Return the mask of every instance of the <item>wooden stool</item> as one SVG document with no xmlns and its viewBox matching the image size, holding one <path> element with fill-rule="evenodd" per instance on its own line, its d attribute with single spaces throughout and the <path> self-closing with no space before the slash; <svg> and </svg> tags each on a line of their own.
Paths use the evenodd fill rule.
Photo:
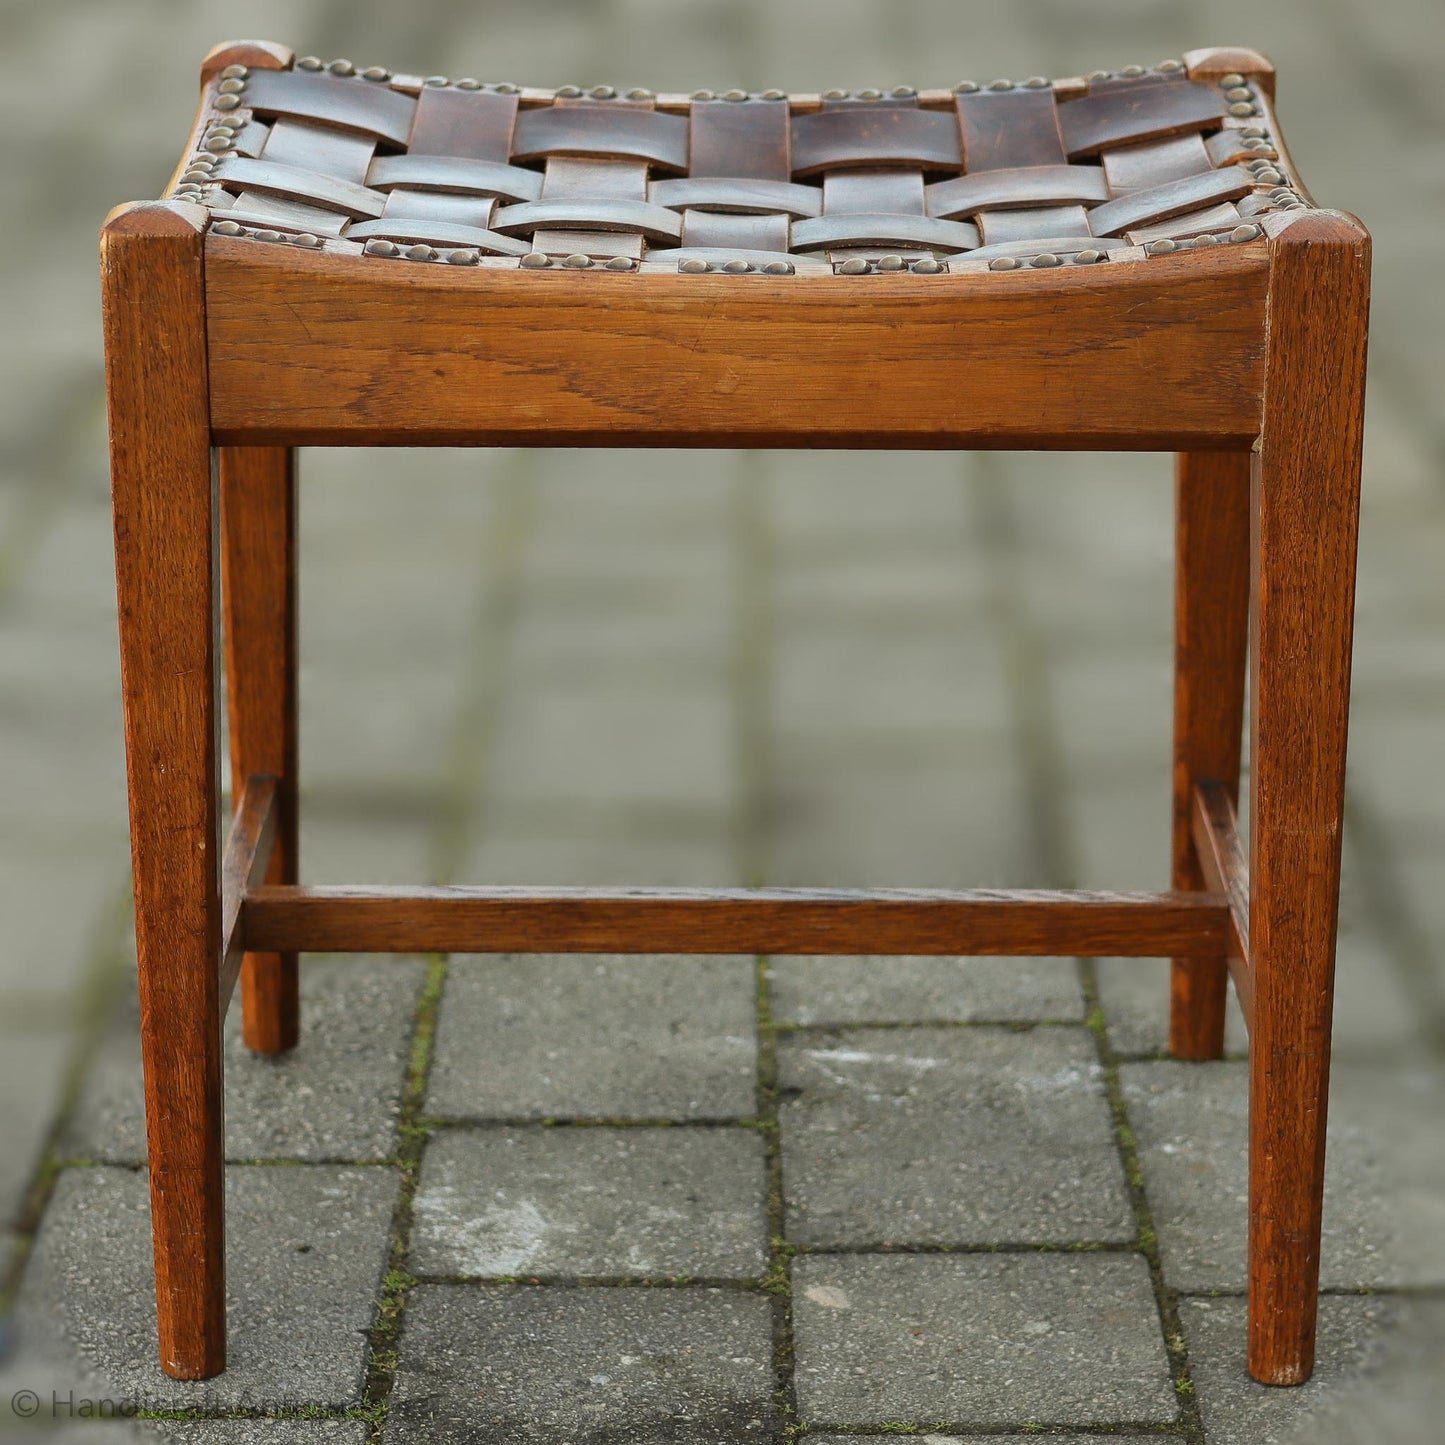
<svg viewBox="0 0 1445 1445">
<path fill-rule="evenodd" d="M 533 89 L 326 64 L 265 42 L 233 42 L 208 55 L 196 126 L 165 200 L 118 208 L 102 232 L 108 395 L 161 1363 L 172 1376 L 207 1377 L 225 1368 L 222 1022 L 239 973 L 248 1046 L 276 1053 L 297 1043 L 297 950 L 1135 955 L 1172 958 L 1172 1051 L 1187 1060 L 1221 1055 L 1228 973 L 1250 1026 L 1249 1369 L 1258 1381 L 1298 1384 L 1312 1372 L 1360 464 L 1370 239 L 1352 216 L 1314 208 L 1278 136 L 1270 63 L 1251 50 L 1199 50 L 1181 60 L 1076 78 L 813 95 Z M 295 447 L 311 444 L 1143 449 L 1178 452 L 1173 893 L 375 889 L 298 885 Z M 217 605 L 225 627 L 235 818 L 219 848 Z M 1248 850 L 1236 827 L 1246 655 L 1251 659 L 1252 785 Z"/>
</svg>

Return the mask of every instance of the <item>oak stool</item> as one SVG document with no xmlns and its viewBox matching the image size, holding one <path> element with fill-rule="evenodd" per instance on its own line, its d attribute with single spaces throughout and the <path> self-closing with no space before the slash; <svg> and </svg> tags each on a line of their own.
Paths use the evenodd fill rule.
<svg viewBox="0 0 1445 1445">
<path fill-rule="evenodd" d="M 1172 1052 L 1185 1060 L 1220 1056 L 1229 975 L 1250 1028 L 1249 1371 L 1265 1383 L 1299 1384 L 1313 1366 L 1366 344 L 1369 236 L 1351 215 L 1315 207 L 1279 137 L 1271 65 L 1253 50 L 1217 49 L 1080 77 L 802 95 L 524 87 L 298 58 L 279 44 L 220 45 L 203 62 L 201 109 L 165 199 L 117 208 L 101 234 L 108 402 L 161 1364 L 174 1377 L 207 1378 L 226 1366 L 221 1023 L 240 977 L 246 1044 L 276 1054 L 298 1041 L 297 951 L 1117 955 L 1172 958 Z M 297 870 L 296 447 L 314 444 L 1132 449 L 1176 452 L 1177 552 L 1171 892 L 407 889 L 302 886 Z M 219 844 L 217 622 L 224 626 L 235 817 Z M 1252 773 L 1247 847 L 1236 824 L 1248 656 Z"/>
</svg>

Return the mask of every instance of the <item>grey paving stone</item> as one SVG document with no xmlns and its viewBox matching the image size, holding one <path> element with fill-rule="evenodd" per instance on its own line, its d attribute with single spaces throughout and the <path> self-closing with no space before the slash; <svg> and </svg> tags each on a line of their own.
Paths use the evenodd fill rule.
<svg viewBox="0 0 1445 1445">
<path fill-rule="evenodd" d="M 1445 1284 L 1445 1108 L 1445 1074 L 1430 1066 L 1390 1069 L 1360 1065 L 1338 1065 L 1333 1072 L 1328 1130 L 1321 1278 L 1327 1289 Z M 1247 1064 L 1234 1062 L 1200 1065 L 1165 1061 L 1126 1065 L 1121 1070 L 1127 1110 L 1136 1135 L 1167 1281 L 1179 1290 L 1242 1289 L 1246 1283 L 1247 1183 Z"/>
<path fill-rule="evenodd" d="M 158 1421 L 147 1424 L 147 1438 L 155 1437 L 181 1445 L 364 1445 L 369 1438 L 369 1424 L 363 1420 L 216 1419 L 201 1421 Z"/>
<path fill-rule="evenodd" d="M 0 1035 L 0 1173 L 0 1226 L 8 1226 L 16 1221 L 37 1168 L 61 1098 L 66 1066 L 76 1044 L 68 1031 L 51 1028 L 35 1028 L 22 1034 L 23 1020 L 14 1017 L 14 1009 L 7 1009 L 7 1023 Z M 0 1008 L 7 1008 L 4 996 L 0 993 Z"/>
<path fill-rule="evenodd" d="M 677 887 L 737 886 L 741 883 L 734 844 L 721 821 L 708 830 L 712 836 L 691 837 L 670 836 L 654 823 L 645 837 L 581 818 L 558 823 L 554 832 L 512 830 L 495 824 L 478 842 L 460 876 L 502 886 Z"/>
<path fill-rule="evenodd" d="M 772 1018 L 778 1022 L 805 1025 L 847 1025 L 906 1022 L 986 1022 L 1079 1021 L 1084 1007 L 1075 963 L 1071 959 L 901 956 L 776 956 L 768 964 Z"/>
<path fill-rule="evenodd" d="M 226 1024 L 226 1116 L 228 1157 L 375 1161 L 390 1158 L 409 1057 L 414 1011 L 427 966 L 411 960 L 385 958 L 307 959 L 302 963 L 302 1036 L 297 1049 L 277 1058 L 251 1054 L 241 1041 L 240 997 L 234 1000 Z M 90 1070 L 61 1150 L 65 1155 L 110 1163 L 140 1163 L 146 1158 L 137 1013 L 134 994 Z"/>
<path fill-rule="evenodd" d="M 859 1030 L 784 1039 L 779 1054 L 788 1238 L 804 1244 L 951 1244 L 1131 1241 L 1137 1231 L 1113 1140 L 1113 1125 L 1091 1039 L 1083 1030 L 1048 1027 L 1024 1032 L 983 1028 Z"/>
<path fill-rule="evenodd" d="M 672 1445 L 729 1445 L 768 1438 L 772 1415 L 771 1310 L 767 1297 L 735 1290 L 700 1289 L 476 1287 L 422 1285 L 411 1296 L 385 1435 L 387 1442 L 531 1442 L 540 1440 L 668 1442 Z"/>
<path fill-rule="evenodd" d="M 1146 1264 L 1138 1255 L 1048 1253 L 1044 1254 L 817 1256 L 796 1259 L 793 1269 L 798 1405 L 803 1419 L 821 1424 L 877 1426 L 900 1423 L 982 1426 L 1143 1424 L 1173 1422 L 1177 1409 Z"/>
<path fill-rule="evenodd" d="M 768 882 L 781 886 L 869 887 L 876 886 L 955 888 L 1028 885 L 1040 881 L 1027 818 L 1024 784 L 1013 747 L 1001 736 L 988 746 L 958 743 L 949 758 L 909 757 L 906 738 L 878 757 L 869 747 L 857 752 L 793 743 L 776 751 L 774 816 L 766 840 Z"/>
<path fill-rule="evenodd" d="M 736 957 L 545 955 L 463 959 L 452 964 L 439 1023 L 427 1105 L 431 1115 L 452 1118 L 720 1118 L 752 1115 L 756 1108 L 755 983 L 753 961 Z"/>
<path fill-rule="evenodd" d="M 1246 1307 L 1243 1298 L 1185 1299 L 1179 1306 L 1189 1353 L 1189 1364 L 1210 1445 L 1341 1445 L 1348 1440 L 1367 1445 L 1416 1445 L 1439 1437 L 1440 1408 L 1445 1402 L 1438 1366 L 1445 1344 L 1445 1300 L 1334 1296 L 1320 1299 L 1315 1373 L 1304 1386 L 1288 1389 L 1269 1388 L 1251 1381 L 1245 1367 Z"/>
<path fill-rule="evenodd" d="M 1100 999 L 1112 1048 L 1122 1055 L 1166 1053 L 1169 1047 L 1170 967 L 1168 960 L 1129 958 L 1100 958 L 1095 965 Z M 1248 1050 L 1248 1033 L 1231 983 L 1228 998 L 1225 1041 L 1226 1053 L 1243 1054 Z"/>
<path fill-rule="evenodd" d="M 416 1204 L 410 1268 L 423 1275 L 468 1276 L 759 1277 L 765 1270 L 767 1246 L 765 1141 L 756 1130 L 717 1128 L 559 1128 L 448 1130 L 433 1136 L 426 1149 Z"/>
<path fill-rule="evenodd" d="M 275 1409 L 314 1405 L 337 1408 L 356 1404 L 363 1380 L 366 1337 L 385 1260 L 399 1177 L 384 1167 L 233 1167 L 227 1174 L 229 1359 L 227 1372 L 207 1382 L 181 1382 L 165 1376 L 156 1362 L 148 1193 L 143 1173 L 110 1167 L 72 1169 L 61 1175 L 27 1271 L 17 1317 L 22 1350 L 34 1367 L 70 1387 L 82 1380 L 149 1409 Z"/>
<path fill-rule="evenodd" d="M 999 1434 L 991 1432 L 986 1438 L 993 1445 L 1033 1445 L 1044 1439 L 1050 1445 L 1096 1445 L 1101 1436 L 1034 1432 L 1022 1434 Z M 859 1441 L 884 1441 L 897 1443 L 898 1433 L 880 1435 L 851 1433 L 844 1435 L 810 1433 L 806 1437 L 810 1445 L 850 1445 Z M 916 1445 L 943 1445 L 948 1442 L 979 1438 L 930 1431 L 923 1434 L 913 1434 L 907 1437 Z M 1140 1435 L 1119 1435 L 1111 1432 L 1106 1438 L 1111 1445 L 1158 1445 L 1160 1434 Z"/>
</svg>

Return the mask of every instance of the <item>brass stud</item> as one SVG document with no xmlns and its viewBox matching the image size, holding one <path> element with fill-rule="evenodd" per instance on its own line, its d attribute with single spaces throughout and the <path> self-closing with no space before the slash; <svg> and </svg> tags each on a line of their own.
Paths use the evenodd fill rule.
<svg viewBox="0 0 1445 1445">
<path fill-rule="evenodd" d="M 1023 88 L 1034 89 L 1039 89 L 1048 88 L 1051 83 L 1048 78 L 1041 76 L 1033 76 L 1026 79 L 1021 83 Z"/>
<path fill-rule="evenodd" d="M 256 239 L 267 242 L 275 242 L 284 239 L 282 233 L 273 229 L 268 228 L 255 230 L 252 234 Z"/>
<path fill-rule="evenodd" d="M 237 94 L 243 92 L 246 87 L 245 81 L 239 78 L 232 77 L 221 81 L 217 88 L 219 94 Z"/>
<path fill-rule="evenodd" d="M 849 90 L 834 88 L 823 93 L 823 99 L 833 101 L 838 101 L 847 99 L 850 95 Z"/>
<path fill-rule="evenodd" d="M 1241 117 L 1254 115 L 1256 112 L 1254 105 L 1246 102 L 1237 102 L 1229 105 L 1229 115 Z"/>
<path fill-rule="evenodd" d="M 425 78 L 423 84 L 428 87 L 439 88 L 447 87 L 450 83 L 448 77 L 441 75 L 433 75 Z"/>
<path fill-rule="evenodd" d="M 895 98 L 903 99 L 916 97 L 917 91 L 915 87 L 908 85 L 899 85 L 892 88 L 890 95 Z"/>
<path fill-rule="evenodd" d="M 1252 125 L 1241 128 L 1241 135 L 1248 139 L 1256 139 L 1267 138 L 1267 132 L 1264 127 L 1257 125 Z"/>
<path fill-rule="evenodd" d="M 635 101 L 648 101 L 654 99 L 654 93 L 650 90 L 640 87 L 634 87 L 626 92 L 626 98 Z"/>
<path fill-rule="evenodd" d="M 980 88 L 976 82 L 972 81 L 962 81 L 954 86 L 954 94 L 972 94 L 978 92 Z"/>
<path fill-rule="evenodd" d="M 1020 267 L 1020 261 L 1013 257 L 999 257 L 990 261 L 989 269 L 993 271 L 1011 271 Z"/>
<path fill-rule="evenodd" d="M 777 276 L 794 274 L 795 268 L 791 263 L 783 261 L 768 262 L 762 269 L 764 274 Z"/>
<path fill-rule="evenodd" d="M 224 135 L 213 135 L 204 142 L 206 150 L 215 153 L 223 153 L 229 150 L 232 137 L 228 134 Z"/>
<path fill-rule="evenodd" d="M 1086 249 L 1073 254 L 1073 264 L 1092 264 L 1103 259 L 1104 252 L 1096 249 Z"/>
<path fill-rule="evenodd" d="M 1032 267 L 1041 269 L 1057 267 L 1061 264 L 1059 256 L 1053 253 L 1040 253 L 1031 259 L 1030 263 Z"/>
<path fill-rule="evenodd" d="M 1172 239 L 1164 238 L 1148 243 L 1145 247 L 1146 255 L 1168 254 L 1179 249 L 1179 243 Z"/>
<path fill-rule="evenodd" d="M 1236 86 L 1227 89 L 1225 93 L 1227 98 L 1233 101 L 1253 100 L 1253 92 L 1246 86 Z"/>
<path fill-rule="evenodd" d="M 989 91 L 1003 92 L 1012 90 L 1014 86 L 1012 81 L 1004 78 L 999 78 L 989 83 L 987 87 Z"/>
<path fill-rule="evenodd" d="M 1132 79 L 1142 77 L 1146 72 L 1146 67 L 1136 64 L 1132 64 L 1124 67 L 1119 72 L 1121 76 Z"/>
<path fill-rule="evenodd" d="M 182 181 L 195 181 L 205 183 L 212 179 L 210 168 L 202 167 L 193 167 L 185 172 L 182 177 Z"/>
<path fill-rule="evenodd" d="M 843 262 L 837 268 L 838 274 L 847 275 L 858 275 L 867 273 L 870 268 L 869 261 L 860 257 L 854 257 Z"/>
<path fill-rule="evenodd" d="M 1264 168 L 1257 171 L 1255 175 L 1257 182 L 1261 184 L 1276 184 L 1283 180 L 1283 174 L 1274 168 Z"/>
<path fill-rule="evenodd" d="M 238 223 L 232 220 L 221 220 L 213 223 L 210 229 L 216 234 L 227 236 L 237 236 L 243 234 L 243 227 Z"/>
<path fill-rule="evenodd" d="M 237 64 L 231 64 L 222 69 L 218 75 L 221 80 L 245 79 L 249 74 L 249 70 L 245 65 Z"/>
<path fill-rule="evenodd" d="M 583 94 L 582 88 L 574 84 L 567 84 L 557 89 L 555 93 L 558 98 L 571 99 L 580 98 Z"/>
<path fill-rule="evenodd" d="M 437 253 L 431 246 L 423 244 L 417 244 L 407 247 L 403 254 L 406 259 L 414 261 L 429 261 L 435 259 Z"/>
<path fill-rule="evenodd" d="M 576 269 L 585 269 L 590 267 L 592 263 L 590 257 L 582 253 L 574 253 L 565 257 L 561 264 L 565 267 Z"/>
<path fill-rule="evenodd" d="M 616 98 L 616 88 L 610 85 L 598 85 L 591 88 L 588 93 L 592 99 L 607 100 Z"/>
<path fill-rule="evenodd" d="M 482 89 L 482 83 L 473 77 L 464 77 L 454 82 L 455 88 L 470 91 L 476 91 Z"/>
<path fill-rule="evenodd" d="M 712 101 L 717 99 L 716 93 L 708 89 L 699 89 L 692 93 L 691 98 L 695 101 Z"/>
<path fill-rule="evenodd" d="M 868 88 L 857 91 L 857 97 L 862 100 L 869 101 L 875 101 L 881 99 L 883 95 L 882 91 L 876 88 Z"/>
<path fill-rule="evenodd" d="M 1095 70 L 1088 73 L 1085 77 L 1086 81 L 1092 83 L 1097 83 L 1110 80 L 1112 77 L 1112 72 L 1105 70 Z"/>
<path fill-rule="evenodd" d="M 1262 227 L 1253 223 L 1247 223 L 1236 227 L 1228 233 L 1228 241 L 1237 243 L 1255 240 L 1262 235 Z"/>
<path fill-rule="evenodd" d="M 516 95 L 521 93 L 521 87 L 512 82 L 503 82 L 497 84 L 494 88 L 497 93 L 504 95 Z M 460 87 L 464 82 L 458 81 L 457 83 Z"/>
<path fill-rule="evenodd" d="M 1242 73 L 1232 72 L 1220 77 L 1219 84 L 1226 89 L 1233 87 L 1241 86 L 1245 84 L 1245 78 Z"/>
<path fill-rule="evenodd" d="M 399 247 L 391 241 L 382 239 L 371 239 L 366 241 L 363 250 L 365 254 L 386 257 L 396 257 L 399 253 Z"/>
<path fill-rule="evenodd" d="M 328 71 L 335 76 L 348 77 L 355 75 L 355 66 L 348 59 L 334 59 L 327 67 Z"/>
<path fill-rule="evenodd" d="M 520 261 L 520 266 L 526 269 L 546 269 L 550 263 L 550 259 L 545 253 L 537 252 L 532 252 L 523 256 Z"/>
<path fill-rule="evenodd" d="M 904 270 L 907 264 L 901 255 L 887 255 L 878 259 L 876 263 L 876 269 L 881 272 L 895 272 Z"/>
<path fill-rule="evenodd" d="M 742 258 L 735 258 L 724 263 L 721 269 L 728 274 L 744 274 L 752 272 L 754 268 L 751 262 Z"/>
<path fill-rule="evenodd" d="M 371 66 L 361 72 L 363 78 L 372 82 L 385 82 L 390 80 L 391 74 L 389 70 L 380 66 Z"/>
<path fill-rule="evenodd" d="M 631 257 L 617 256 L 609 259 L 605 264 L 606 269 L 616 272 L 629 272 L 635 269 L 636 263 Z"/>
<path fill-rule="evenodd" d="M 1217 243 L 1217 239 L 1213 234 L 1205 233 L 1192 238 L 1192 248 L 1208 247 Z"/>
<path fill-rule="evenodd" d="M 317 248 L 323 244 L 320 236 L 313 233 L 299 233 L 292 238 L 295 245 L 305 248 Z"/>
<path fill-rule="evenodd" d="M 295 62 L 296 68 L 307 71 L 320 71 L 325 68 L 324 63 L 318 56 L 304 56 Z"/>
<path fill-rule="evenodd" d="M 226 94 L 217 96 L 214 102 L 215 108 L 219 110 L 231 110 L 237 108 L 240 104 L 240 98 L 234 94 Z"/>
<path fill-rule="evenodd" d="M 759 98 L 766 101 L 781 101 L 786 99 L 787 95 L 785 91 L 778 89 L 769 89 L 762 92 Z"/>
<path fill-rule="evenodd" d="M 926 257 L 913 262 L 910 268 L 915 274 L 938 274 L 945 269 L 943 263 L 933 257 Z"/>
<path fill-rule="evenodd" d="M 1157 71 L 1167 74 L 1176 73 L 1184 69 L 1183 61 L 1171 58 L 1160 62 L 1156 67 Z"/>
<path fill-rule="evenodd" d="M 707 272 L 709 268 L 708 262 L 701 258 L 694 257 L 683 260 L 679 263 L 679 271 L 688 274 L 699 274 Z"/>
<path fill-rule="evenodd" d="M 738 102 L 747 101 L 750 97 L 748 91 L 738 88 L 733 88 L 728 90 L 724 93 L 722 98 L 726 101 L 733 102 Z"/>
<path fill-rule="evenodd" d="M 458 265 L 473 265 L 478 263 L 480 258 L 479 252 L 473 249 L 459 248 L 447 252 L 445 259 L 449 264 Z"/>
<path fill-rule="evenodd" d="M 1269 141 L 1256 138 L 1246 138 L 1241 143 L 1244 149 L 1253 152 L 1265 152 L 1273 149 Z"/>
</svg>

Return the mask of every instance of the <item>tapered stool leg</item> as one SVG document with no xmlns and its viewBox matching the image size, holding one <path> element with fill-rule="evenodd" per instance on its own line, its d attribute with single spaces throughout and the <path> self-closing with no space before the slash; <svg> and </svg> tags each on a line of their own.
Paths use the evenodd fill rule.
<svg viewBox="0 0 1445 1445">
<path fill-rule="evenodd" d="M 1368 237 L 1353 219 L 1336 213 L 1303 214 L 1272 241 L 1264 421 L 1254 475 L 1252 657 L 1251 866 L 1250 947 L 1255 978 L 1250 1081 L 1249 1370 L 1255 1379 L 1272 1384 L 1299 1384 L 1311 1374 L 1314 1355 L 1331 1021 L 1358 513 L 1369 260 Z"/>
<path fill-rule="evenodd" d="M 1243 722 L 1250 587 L 1250 452 L 1181 453 L 1176 459 L 1176 565 L 1172 887 L 1195 892 L 1205 887 L 1192 836 L 1195 787 L 1216 782 L 1237 802 Z M 1223 1053 L 1228 960 L 1219 958 L 1176 959 L 1172 962 L 1170 1048 L 1175 1057 L 1192 1060 L 1216 1059 Z"/>
<path fill-rule="evenodd" d="M 226 670 L 233 799 L 239 800 L 245 778 L 268 773 L 278 779 L 276 838 L 266 882 L 284 884 L 297 882 L 297 500 L 294 450 L 281 447 L 222 447 L 219 453 Z M 247 953 L 241 974 L 244 1042 L 250 1049 L 270 1055 L 295 1046 L 299 1030 L 297 957 L 294 953 Z"/>
<path fill-rule="evenodd" d="M 220 920 L 218 827 L 215 488 L 209 441 L 202 251 L 203 211 L 184 202 L 124 207 L 109 217 L 102 235 L 102 273 L 119 613 L 152 1216 L 161 1364 L 180 1378 L 206 1378 L 225 1367 L 224 1185 L 223 1092 L 219 1007 Z"/>
</svg>

